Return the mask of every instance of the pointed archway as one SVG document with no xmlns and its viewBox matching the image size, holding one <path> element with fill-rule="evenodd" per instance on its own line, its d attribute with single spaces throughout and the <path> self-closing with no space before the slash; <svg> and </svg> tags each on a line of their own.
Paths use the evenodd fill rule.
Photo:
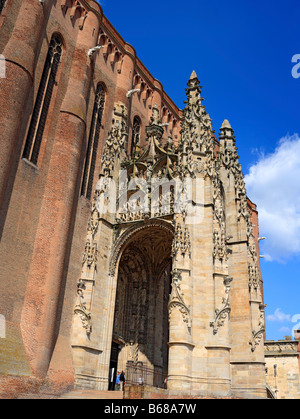
<svg viewBox="0 0 300 419">
<path fill-rule="evenodd" d="M 162 386 L 164 379 L 168 374 L 169 311 L 168 313 L 168 305 L 171 288 L 171 273 L 172 265 L 171 252 L 173 237 L 173 227 L 169 222 L 154 220 L 140 224 L 130 229 L 120 239 L 120 245 L 115 248 L 119 249 L 118 268 L 115 274 L 117 278 L 117 287 L 112 342 L 112 349 L 117 343 L 119 348 L 118 358 L 115 369 L 127 371 L 127 381 L 136 384 L 139 376 L 143 375 L 144 380 L 150 385 Z"/>
</svg>

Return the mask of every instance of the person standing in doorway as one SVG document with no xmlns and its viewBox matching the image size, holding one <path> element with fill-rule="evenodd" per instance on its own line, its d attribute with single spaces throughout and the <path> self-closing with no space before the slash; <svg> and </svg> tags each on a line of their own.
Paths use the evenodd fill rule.
<svg viewBox="0 0 300 419">
<path fill-rule="evenodd" d="M 120 391 L 120 372 L 118 371 L 117 373 L 115 387 L 115 391 Z"/>
<path fill-rule="evenodd" d="M 122 371 L 120 375 L 120 381 L 122 390 L 124 391 L 125 383 L 125 374 L 123 370 Z"/>
</svg>

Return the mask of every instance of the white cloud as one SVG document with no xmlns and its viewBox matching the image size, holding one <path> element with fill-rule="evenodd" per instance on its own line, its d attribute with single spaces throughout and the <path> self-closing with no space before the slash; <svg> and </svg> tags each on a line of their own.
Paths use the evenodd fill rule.
<svg viewBox="0 0 300 419">
<path fill-rule="evenodd" d="M 289 314 L 285 314 L 282 310 L 281 308 L 277 308 L 273 314 L 267 316 L 267 320 L 273 322 L 279 322 L 281 323 L 286 322 L 290 322 L 291 320 L 291 315 Z"/>
<path fill-rule="evenodd" d="M 279 330 L 279 332 L 289 334 L 287 333 L 291 333 L 291 329 L 288 327 L 281 327 Z"/>
<path fill-rule="evenodd" d="M 298 134 L 282 138 L 274 152 L 267 155 L 261 154 L 257 163 L 250 167 L 249 172 L 245 177 L 248 196 L 258 206 L 260 230 L 260 235 L 268 237 L 262 244 L 262 253 L 266 256 L 266 260 L 271 260 L 284 261 L 290 257 L 296 255 L 300 255 L 300 138 Z"/>
</svg>

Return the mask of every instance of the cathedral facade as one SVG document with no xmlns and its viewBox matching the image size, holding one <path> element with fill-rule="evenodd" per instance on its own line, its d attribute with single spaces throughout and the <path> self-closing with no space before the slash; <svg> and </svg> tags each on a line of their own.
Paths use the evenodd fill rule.
<svg viewBox="0 0 300 419">
<path fill-rule="evenodd" d="M 257 208 L 247 196 L 233 129 L 225 118 L 217 138 L 203 103 L 200 83 L 194 70 L 187 82 L 185 109 L 180 110 L 137 56 L 133 47 L 126 42 L 107 19 L 98 3 L 93 0 L 0 0 L 0 51 L 6 76 L 0 79 L 0 124 L 1 128 L 0 179 L 1 210 L 0 215 L 1 254 L 0 311 L 4 331 L 0 339 L 0 393 L 5 395 L 8 389 L 36 388 L 42 385 L 62 391 L 71 388 L 107 390 L 113 385 L 117 369 L 126 371 L 127 385 L 136 385 L 138 376 L 143 375 L 147 385 L 162 389 L 168 396 L 219 397 L 266 397 L 264 342 L 264 301 L 259 259 L 259 233 Z"/>
</svg>

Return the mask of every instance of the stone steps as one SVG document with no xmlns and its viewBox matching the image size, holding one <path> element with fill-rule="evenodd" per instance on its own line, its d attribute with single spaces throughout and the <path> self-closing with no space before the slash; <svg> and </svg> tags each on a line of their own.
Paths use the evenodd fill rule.
<svg viewBox="0 0 300 419">
<path fill-rule="evenodd" d="M 61 396 L 59 399 L 102 399 L 106 400 L 115 399 L 123 399 L 123 392 L 121 391 L 110 391 L 90 390 L 73 390 Z"/>
</svg>

